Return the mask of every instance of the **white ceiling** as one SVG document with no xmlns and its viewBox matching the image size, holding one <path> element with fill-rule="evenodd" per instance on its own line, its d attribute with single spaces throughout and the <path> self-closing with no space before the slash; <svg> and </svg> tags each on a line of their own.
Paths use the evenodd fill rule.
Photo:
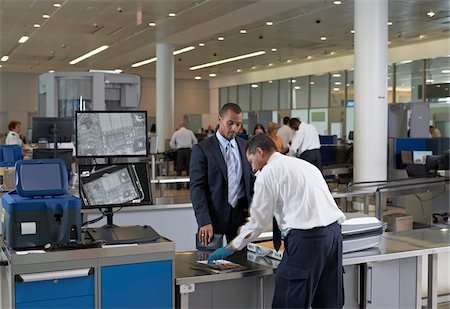
<svg viewBox="0 0 450 309">
<path fill-rule="evenodd" d="M 332 0 L 104 0 L 0 0 L 0 56 L 9 55 L 9 60 L 1 63 L 0 71 L 13 72 L 82 71 L 93 69 L 121 69 L 127 73 L 135 73 L 145 76 L 155 76 L 155 63 L 132 69 L 131 64 L 156 56 L 156 42 L 173 43 L 175 50 L 193 45 L 196 49 L 175 57 L 175 78 L 192 78 L 198 75 L 207 80 L 209 72 L 221 76 L 235 74 L 237 69 L 244 71 L 263 69 L 272 66 L 277 66 L 306 61 L 309 55 L 315 59 L 353 53 L 353 19 L 354 1 L 343 0 L 341 5 L 334 5 Z M 389 0 L 389 19 L 393 24 L 389 28 L 390 47 L 449 37 L 450 11 L 448 0 Z M 266 51 L 265 55 L 190 72 L 189 67 L 207 62 L 219 60 L 260 50 Z M 102 45 L 110 45 L 109 49 L 75 65 L 69 65 L 70 61 Z M 18 39 L 25 34 L 31 38 L 24 44 L 19 44 Z M 432 18 L 427 17 L 426 13 L 431 10 L 437 14 Z M 157 22 L 157 27 L 149 27 L 148 22 Z M 266 21 L 273 21 L 274 26 L 265 26 Z M 176 17 L 167 17 L 170 12 L 177 13 Z M 240 29 L 247 29 L 247 34 L 241 34 Z M 51 15 L 49 19 L 42 18 L 43 14 Z M 54 7 L 53 3 L 63 4 L 58 8 Z M 34 28 L 32 24 L 40 24 L 40 28 Z M 204 47 L 197 46 L 201 42 L 205 43 Z M 216 40 L 223 35 L 224 41 Z M 319 40 L 326 35 L 327 41 Z"/>
</svg>

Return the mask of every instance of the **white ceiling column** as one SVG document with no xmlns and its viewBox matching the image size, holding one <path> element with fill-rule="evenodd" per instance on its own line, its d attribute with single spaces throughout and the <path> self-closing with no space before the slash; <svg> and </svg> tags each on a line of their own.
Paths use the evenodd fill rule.
<svg viewBox="0 0 450 309">
<path fill-rule="evenodd" d="M 355 109 L 354 144 L 354 182 L 387 180 L 387 129 L 388 125 L 387 116 L 388 107 L 387 102 L 388 32 L 388 0 L 355 0 L 355 10 L 354 14 L 355 32 Z"/>
<path fill-rule="evenodd" d="M 174 127 L 174 59 L 173 54 L 174 48 L 171 44 L 159 43 L 156 46 L 156 53 L 157 57 L 156 66 L 156 130 L 158 137 L 158 151 L 160 152 L 165 151 L 165 140 L 171 138 Z"/>
</svg>

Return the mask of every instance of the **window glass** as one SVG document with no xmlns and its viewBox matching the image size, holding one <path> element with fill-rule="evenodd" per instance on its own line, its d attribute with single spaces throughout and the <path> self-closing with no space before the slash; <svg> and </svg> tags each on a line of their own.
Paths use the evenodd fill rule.
<svg viewBox="0 0 450 309">
<path fill-rule="evenodd" d="M 318 108 L 314 109 L 310 109 L 309 112 L 309 117 L 310 121 L 309 123 L 315 126 L 320 136 L 321 135 L 328 135 L 328 110 L 325 108 Z"/>
<path fill-rule="evenodd" d="M 346 84 L 347 96 L 347 106 L 354 106 L 354 70 L 348 70 L 347 73 L 347 80 Z"/>
<path fill-rule="evenodd" d="M 250 111 L 250 85 L 246 84 L 247 85 L 239 85 L 238 88 L 238 104 L 244 112 L 245 111 Z"/>
<path fill-rule="evenodd" d="M 302 77 L 298 77 L 291 79 L 292 91 L 292 107 L 293 109 L 304 108 L 308 108 L 309 106 L 309 81 L 308 83 L 309 78 L 308 76 L 304 76 Z"/>
<path fill-rule="evenodd" d="M 282 109 L 291 109 L 291 94 L 290 96 L 291 90 L 291 86 L 290 79 L 281 79 L 283 80 L 279 80 L 280 98 L 279 103 L 280 101 L 279 108 Z"/>
<path fill-rule="evenodd" d="M 292 109 L 290 118 L 299 118 L 300 121 L 309 123 L 309 114 L 308 109 L 296 109 L 298 110 L 293 110 Z"/>
<path fill-rule="evenodd" d="M 310 76 L 311 103 L 310 107 L 313 108 L 324 107 L 328 107 L 329 91 L 329 74 L 323 74 L 319 75 Z"/>
<path fill-rule="evenodd" d="M 450 97 L 450 57 L 441 57 L 437 58 L 431 59 L 426 60 L 425 70 L 426 76 L 425 96 L 425 100 L 429 102 L 437 102 L 450 103 Z"/>
<path fill-rule="evenodd" d="M 391 103 L 393 103 L 393 89 L 394 73 L 394 69 L 393 65 L 388 65 L 388 101 L 386 102 Z"/>
<path fill-rule="evenodd" d="M 224 87 L 219 89 L 219 102 L 220 108 L 227 103 L 228 103 L 228 88 Z"/>
<path fill-rule="evenodd" d="M 341 71 L 339 72 L 335 72 L 331 73 L 330 80 L 330 107 L 336 107 L 345 106 L 345 71 Z"/>
<path fill-rule="evenodd" d="M 228 87 L 228 102 L 236 103 L 237 101 L 237 92 L 238 87 L 236 86 L 230 86 L 232 87 Z"/>
<path fill-rule="evenodd" d="M 419 102 L 419 88 L 421 89 L 422 79 L 423 59 L 418 61 L 413 61 L 404 63 L 396 64 L 395 103 L 402 103 Z"/>
<path fill-rule="evenodd" d="M 278 81 L 268 81 L 260 83 L 262 88 L 262 110 L 277 110 L 278 108 Z"/>
<path fill-rule="evenodd" d="M 261 84 L 259 83 L 254 83 L 250 85 L 251 89 L 250 91 L 251 99 L 251 110 L 254 111 L 260 111 L 261 109 Z"/>
</svg>

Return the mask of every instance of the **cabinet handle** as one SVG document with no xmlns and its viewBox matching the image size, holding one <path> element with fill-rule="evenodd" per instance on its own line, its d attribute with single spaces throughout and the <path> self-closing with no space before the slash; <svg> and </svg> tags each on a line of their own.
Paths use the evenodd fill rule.
<svg viewBox="0 0 450 309">
<path fill-rule="evenodd" d="M 370 304 L 372 303 L 372 266 L 368 266 L 367 269 L 367 290 L 368 294 L 367 299 L 367 303 Z"/>
<path fill-rule="evenodd" d="M 93 268 L 85 268 L 83 269 L 68 270 L 60 271 L 44 272 L 40 273 L 22 274 L 15 276 L 15 282 L 30 282 L 39 281 L 52 280 L 72 278 L 79 277 L 90 276 L 93 272 Z"/>
</svg>

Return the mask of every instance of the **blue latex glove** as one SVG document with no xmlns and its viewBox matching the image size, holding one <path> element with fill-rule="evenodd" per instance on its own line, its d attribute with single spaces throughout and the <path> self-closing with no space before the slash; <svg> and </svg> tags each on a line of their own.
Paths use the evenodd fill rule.
<svg viewBox="0 0 450 309">
<path fill-rule="evenodd" d="M 224 259 L 229 256 L 233 254 L 235 251 L 230 249 L 227 247 L 221 247 L 213 252 L 209 257 L 208 260 L 208 264 L 212 264 L 215 260 Z"/>
</svg>

